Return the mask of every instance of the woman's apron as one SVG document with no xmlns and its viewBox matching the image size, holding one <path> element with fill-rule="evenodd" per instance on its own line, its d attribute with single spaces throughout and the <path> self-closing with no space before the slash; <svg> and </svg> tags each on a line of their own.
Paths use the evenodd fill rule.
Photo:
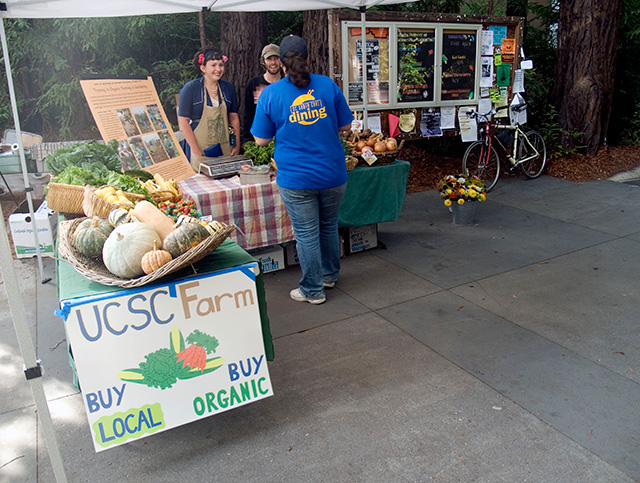
<svg viewBox="0 0 640 483">
<path fill-rule="evenodd" d="M 202 151 L 218 143 L 219 143 L 224 156 L 230 155 L 231 149 L 229 138 L 229 131 L 227 107 L 218 84 L 218 94 L 219 106 L 209 106 L 207 102 L 208 94 L 205 87 L 203 87 L 203 112 L 199 123 L 193 132 L 198 146 Z M 191 151 L 191 156 L 190 163 L 195 172 L 199 174 L 199 166 L 202 161 L 216 158 L 208 158 L 204 156 L 198 156 Z"/>
</svg>

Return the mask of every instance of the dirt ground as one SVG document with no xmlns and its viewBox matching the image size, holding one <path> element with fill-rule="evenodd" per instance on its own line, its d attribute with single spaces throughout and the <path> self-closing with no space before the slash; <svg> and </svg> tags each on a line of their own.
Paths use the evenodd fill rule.
<svg viewBox="0 0 640 483">
<path fill-rule="evenodd" d="M 627 171 L 640 166 L 640 146 L 613 146 L 603 148 L 594 156 L 585 156 L 575 155 L 553 159 L 548 159 L 544 174 L 574 182 L 606 179 L 617 173 Z M 451 157 L 439 156 L 428 153 L 428 142 L 412 143 L 400 153 L 400 159 L 411 161 L 411 167 L 407 192 L 410 193 L 434 189 L 444 176 L 450 174 L 460 174 L 462 156 Z M 503 173 L 502 177 L 514 176 Z"/>
</svg>

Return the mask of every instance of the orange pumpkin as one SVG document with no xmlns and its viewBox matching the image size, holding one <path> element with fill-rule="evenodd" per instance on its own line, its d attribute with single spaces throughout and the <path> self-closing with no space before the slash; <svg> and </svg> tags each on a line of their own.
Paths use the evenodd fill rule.
<svg viewBox="0 0 640 483">
<path fill-rule="evenodd" d="M 152 250 L 146 253 L 143 257 L 141 261 L 141 266 L 145 274 L 149 274 L 156 270 L 160 268 L 173 259 L 172 255 L 166 250 L 157 250 L 157 241 L 154 241 L 154 246 Z"/>
</svg>

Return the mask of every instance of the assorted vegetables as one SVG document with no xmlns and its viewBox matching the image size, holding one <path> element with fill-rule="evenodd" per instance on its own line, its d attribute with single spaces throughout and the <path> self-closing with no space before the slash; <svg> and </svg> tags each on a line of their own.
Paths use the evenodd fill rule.
<svg viewBox="0 0 640 483">
<path fill-rule="evenodd" d="M 273 140 L 266 146 L 258 146 L 254 141 L 250 141 L 244 144 L 244 155 L 249 158 L 253 161 L 254 165 L 266 165 L 270 164 L 274 154 L 275 147 L 275 143 Z"/>
<path fill-rule="evenodd" d="M 118 144 L 116 140 L 112 140 L 107 144 L 80 142 L 68 148 L 59 149 L 54 155 L 46 155 L 45 161 L 49 170 L 54 176 L 58 176 L 69 166 L 78 166 L 93 172 L 97 172 L 103 174 L 104 170 L 121 172 L 122 166 L 118 156 Z"/>
</svg>

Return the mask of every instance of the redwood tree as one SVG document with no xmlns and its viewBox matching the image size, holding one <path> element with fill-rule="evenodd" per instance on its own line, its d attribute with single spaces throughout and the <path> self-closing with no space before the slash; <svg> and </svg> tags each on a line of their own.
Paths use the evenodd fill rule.
<svg viewBox="0 0 640 483">
<path fill-rule="evenodd" d="M 578 139 L 566 134 L 563 140 L 565 147 L 584 146 L 587 154 L 595 154 L 600 146 L 606 142 L 606 135 L 610 119 L 615 77 L 615 68 L 621 0 L 561 0 L 560 5 L 560 14 L 558 30 L 558 52 L 555 75 L 554 96 L 558 112 L 558 121 L 561 128 L 568 132 L 578 132 L 582 134 Z"/>
<path fill-rule="evenodd" d="M 311 11 L 305 11 L 303 15 L 303 37 L 307 42 L 309 53 L 309 60 L 310 72 L 318 74 L 329 75 L 329 50 L 328 27 L 328 10 L 313 10 Z"/>
<path fill-rule="evenodd" d="M 260 63 L 260 55 L 263 48 L 267 43 L 267 12 L 223 12 L 221 16 L 221 33 L 220 48 L 229 58 L 225 71 L 224 78 L 234 84 L 240 101 L 240 117 L 242 117 L 245 87 L 248 80 L 265 71 Z"/>
</svg>

